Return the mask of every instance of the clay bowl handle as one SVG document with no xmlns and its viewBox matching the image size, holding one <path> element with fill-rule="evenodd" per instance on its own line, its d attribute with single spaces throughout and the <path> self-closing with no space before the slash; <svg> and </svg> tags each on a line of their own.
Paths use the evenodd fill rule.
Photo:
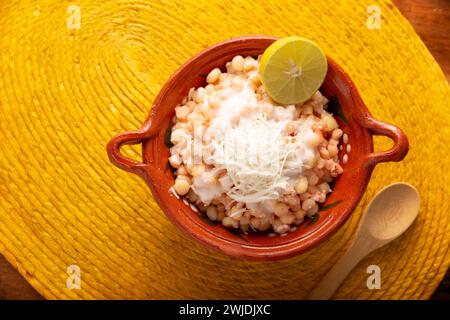
<svg viewBox="0 0 450 320">
<path fill-rule="evenodd" d="M 405 157 L 408 152 L 409 148 L 409 143 L 407 137 L 401 129 L 393 125 L 381 122 L 369 116 L 362 119 L 361 125 L 370 131 L 374 135 L 380 135 L 388 137 L 393 140 L 394 144 L 390 150 L 379 152 L 375 152 L 367 154 L 365 162 L 368 167 L 373 167 L 379 163 L 384 162 L 396 162 L 400 161 Z"/>
<path fill-rule="evenodd" d="M 148 138 L 148 130 L 145 128 L 141 128 L 143 129 L 122 133 L 117 135 L 110 140 L 107 145 L 107 150 L 108 156 L 111 162 L 118 167 L 129 172 L 134 173 L 139 175 L 143 175 L 144 169 L 147 165 L 144 163 L 133 160 L 126 157 L 120 152 L 120 148 L 124 145 L 130 145 L 141 144 L 144 140 Z"/>
</svg>

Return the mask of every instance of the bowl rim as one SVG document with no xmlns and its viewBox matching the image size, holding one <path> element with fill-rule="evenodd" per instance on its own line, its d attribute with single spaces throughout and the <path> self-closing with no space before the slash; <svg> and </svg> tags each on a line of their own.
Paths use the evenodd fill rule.
<svg viewBox="0 0 450 320">
<path fill-rule="evenodd" d="M 218 250 L 228 255 L 249 260 L 275 260 L 287 258 L 306 251 L 318 245 L 337 231 L 348 219 L 362 197 L 368 184 L 371 174 L 377 163 L 392 161 L 400 161 L 406 156 L 409 146 L 407 138 L 402 130 L 392 125 L 375 120 L 369 112 L 354 84 L 348 75 L 334 60 L 327 56 L 328 64 L 332 66 L 346 82 L 352 101 L 360 110 L 354 120 L 363 129 L 367 132 L 371 148 L 367 154 L 360 159 L 361 174 L 361 184 L 358 191 L 358 197 L 331 223 L 325 223 L 322 227 L 314 231 L 314 237 L 305 241 L 301 238 L 282 245 L 266 247 L 247 246 L 233 242 L 217 235 L 213 235 L 211 231 L 192 223 L 188 226 L 183 223 L 164 198 L 164 192 L 167 196 L 168 190 L 162 190 L 158 182 L 162 179 L 166 179 L 160 168 L 152 165 L 154 161 L 147 155 L 155 150 L 154 137 L 158 136 L 165 128 L 155 125 L 162 116 L 157 112 L 164 103 L 164 99 L 184 69 L 215 50 L 219 50 L 225 46 L 240 46 L 245 45 L 246 41 L 263 41 L 269 43 L 275 41 L 278 37 L 259 35 L 248 35 L 234 38 L 220 42 L 201 51 L 178 68 L 166 82 L 155 99 L 150 112 L 141 129 L 122 133 L 115 136 L 107 144 L 108 157 L 113 164 L 120 168 L 140 176 L 147 182 L 155 199 L 167 217 L 185 233 L 210 248 Z M 143 162 L 138 162 L 127 158 L 120 153 L 121 146 L 127 144 L 142 144 Z M 395 143 L 389 151 L 373 152 L 372 135 L 382 135 L 391 138 Z"/>
</svg>

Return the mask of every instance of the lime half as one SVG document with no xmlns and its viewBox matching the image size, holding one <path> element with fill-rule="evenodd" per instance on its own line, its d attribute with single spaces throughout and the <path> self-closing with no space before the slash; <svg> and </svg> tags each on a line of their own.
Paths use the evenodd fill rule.
<svg viewBox="0 0 450 320">
<path fill-rule="evenodd" d="M 297 36 L 292 36 L 277 40 L 267 48 L 263 54 L 260 64 L 260 72 L 263 84 L 269 96 L 278 103 L 285 104 L 296 104 L 301 103 L 311 98 L 314 93 L 319 89 L 325 78 L 327 70 L 327 60 L 321 48 L 313 41 Z"/>
</svg>

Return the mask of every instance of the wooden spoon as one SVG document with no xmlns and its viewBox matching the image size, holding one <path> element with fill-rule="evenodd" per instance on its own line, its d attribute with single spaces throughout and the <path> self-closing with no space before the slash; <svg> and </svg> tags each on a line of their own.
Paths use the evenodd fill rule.
<svg viewBox="0 0 450 320">
<path fill-rule="evenodd" d="M 416 189 L 411 185 L 404 183 L 394 183 L 381 190 L 373 199 L 365 211 L 360 222 L 353 242 L 347 251 L 324 277 L 308 297 L 308 299 L 330 299 L 334 293 L 349 273 L 357 264 L 361 260 L 370 253 L 392 241 L 406 231 L 413 222 L 418 214 L 420 203 L 420 198 Z"/>
</svg>

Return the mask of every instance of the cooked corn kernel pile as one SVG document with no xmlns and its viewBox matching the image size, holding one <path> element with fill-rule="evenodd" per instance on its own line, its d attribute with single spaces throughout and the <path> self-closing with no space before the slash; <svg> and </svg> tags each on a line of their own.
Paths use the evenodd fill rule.
<svg viewBox="0 0 450 320">
<path fill-rule="evenodd" d="M 304 221 L 306 215 L 311 216 L 315 215 L 331 190 L 330 183 L 343 172 L 338 156 L 340 140 L 343 133 L 334 117 L 326 111 L 328 101 L 318 90 L 309 101 L 299 105 L 279 105 L 270 98 L 265 91 L 259 75 L 259 58 L 237 56 L 226 64 L 226 73 L 216 68 L 208 74 L 206 87 L 192 88 L 180 106 L 176 107 L 171 136 L 170 164 L 176 169 L 173 190 L 178 196 L 183 196 L 200 211 L 206 213 L 209 219 L 220 222 L 226 227 L 240 229 L 244 232 L 271 230 L 283 234 L 293 230 Z"/>
</svg>

